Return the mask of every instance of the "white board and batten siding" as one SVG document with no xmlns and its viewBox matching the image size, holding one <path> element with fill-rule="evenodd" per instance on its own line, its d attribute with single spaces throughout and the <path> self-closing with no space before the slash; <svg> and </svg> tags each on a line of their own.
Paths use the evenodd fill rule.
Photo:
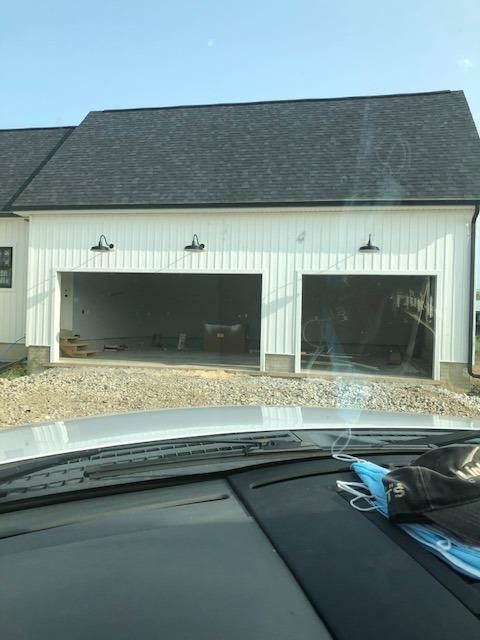
<svg viewBox="0 0 480 640">
<path fill-rule="evenodd" d="M 437 276 L 436 324 L 436 362 L 468 362 L 470 225 L 473 207 L 410 207 L 366 208 L 270 209 L 146 212 L 75 212 L 37 213 L 31 214 L 27 304 L 27 345 L 54 346 L 59 322 L 60 298 L 58 272 L 73 271 L 187 273 L 262 273 L 262 366 L 265 354 L 298 355 L 300 340 L 301 274 L 349 274 L 416 275 L 427 274 Z M 91 252 L 90 248 L 103 232 L 116 249 L 105 254 Z M 207 248 L 203 253 L 184 252 L 184 246 L 190 243 L 195 232 Z M 367 241 L 369 233 L 381 250 L 379 254 L 360 254 L 357 249 Z"/>
<path fill-rule="evenodd" d="M 26 292 L 27 266 L 28 221 L 17 217 L 5 217 L 0 219 L 0 247 L 12 247 L 12 288 L 0 288 L 0 361 L 6 353 L 7 358 L 12 352 L 11 347 L 5 347 L 5 344 L 25 344 Z"/>
</svg>

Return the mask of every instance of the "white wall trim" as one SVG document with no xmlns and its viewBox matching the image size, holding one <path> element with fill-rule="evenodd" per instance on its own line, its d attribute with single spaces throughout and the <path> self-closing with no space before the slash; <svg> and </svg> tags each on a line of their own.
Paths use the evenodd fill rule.
<svg viewBox="0 0 480 640">
<path fill-rule="evenodd" d="M 266 293 L 264 285 L 265 275 L 263 270 L 216 270 L 196 269 L 169 271 L 141 269 L 142 270 L 120 269 L 102 269 L 84 268 L 82 269 L 54 268 L 52 272 L 51 316 L 50 363 L 58 363 L 60 358 L 59 338 L 60 332 L 61 300 L 61 277 L 62 273 L 95 273 L 99 272 L 106 273 L 133 273 L 137 274 L 180 275 L 190 274 L 199 275 L 259 275 L 261 279 L 260 337 L 260 343 L 259 366 L 261 372 L 265 371 L 266 342 L 265 303 L 265 297 Z"/>
<path fill-rule="evenodd" d="M 265 283 L 265 274 L 263 271 L 261 274 L 261 298 L 260 321 L 260 360 L 259 367 L 261 372 L 265 372 L 266 368 L 266 320 L 265 316 L 266 300 L 266 295 L 267 293 Z"/>
<path fill-rule="evenodd" d="M 221 215 L 228 214 L 237 215 L 253 214 L 274 214 L 331 213 L 378 212 L 389 212 L 410 213 L 414 211 L 425 213 L 430 211 L 434 213 L 445 208 L 450 212 L 457 212 L 474 211 L 474 205 L 468 203 L 451 205 L 447 202 L 438 201 L 438 203 L 431 205 L 404 204 L 398 205 L 367 204 L 355 206 L 341 205 L 336 206 L 330 205 L 323 206 L 320 204 L 308 206 L 270 206 L 255 205 L 240 207 L 206 207 L 159 208 L 105 209 L 68 209 L 35 211 L 35 210 L 16 212 L 18 216 L 22 218 L 65 215 L 69 216 L 112 215 L 116 216 L 157 215 L 165 214 L 194 215 L 216 214 Z"/>
<path fill-rule="evenodd" d="M 236 269 L 199 269 L 191 268 L 187 269 L 163 268 L 154 269 L 138 268 L 82 268 L 54 267 L 54 272 L 77 273 L 112 273 L 135 274 L 160 274 L 168 275 L 179 274 L 222 275 L 264 275 L 264 271 L 259 269 L 240 270 Z"/>
<path fill-rule="evenodd" d="M 60 329 L 61 292 L 61 272 L 53 269 L 52 276 L 51 299 L 52 304 L 51 313 L 51 328 L 50 351 L 50 362 L 53 363 L 58 362 L 60 357 L 60 347 L 59 343 Z"/>
<path fill-rule="evenodd" d="M 294 296 L 295 296 L 294 321 L 294 330 L 295 334 L 294 339 L 294 373 L 301 373 L 301 350 L 302 328 L 302 300 L 303 282 L 302 277 L 304 273 L 303 271 L 295 271 Z"/>
<path fill-rule="evenodd" d="M 320 275 L 331 276 L 333 275 L 338 276 L 349 275 L 396 276 L 416 276 L 414 275 L 423 276 L 440 276 L 442 271 L 436 270 L 391 270 L 373 269 L 343 270 L 341 271 L 337 270 L 333 271 L 328 269 L 326 270 L 303 270 L 296 272 L 302 275 Z"/>
</svg>

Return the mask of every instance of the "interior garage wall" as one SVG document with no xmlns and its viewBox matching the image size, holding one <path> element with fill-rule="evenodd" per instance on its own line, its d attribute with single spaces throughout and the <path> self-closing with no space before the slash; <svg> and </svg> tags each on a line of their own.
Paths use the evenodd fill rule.
<svg viewBox="0 0 480 640">
<path fill-rule="evenodd" d="M 61 322 L 68 325 L 69 319 L 68 309 L 69 301 L 63 294 L 67 292 L 66 282 L 73 276 L 73 306 L 72 329 L 86 340 L 138 337 L 148 337 L 158 333 L 171 342 L 177 338 L 179 333 L 186 333 L 189 338 L 203 339 L 203 323 L 248 324 L 251 338 L 260 340 L 260 290 L 252 295 L 253 283 L 245 281 L 245 276 L 228 276 L 181 274 L 96 274 L 92 273 L 62 274 L 62 307 L 66 302 L 67 310 L 61 312 Z"/>
<path fill-rule="evenodd" d="M 199 318 L 217 318 L 217 297 L 211 288 L 201 289 L 191 276 L 183 276 L 181 285 L 174 276 L 162 276 L 160 280 L 148 275 L 122 274 L 74 274 L 73 321 L 74 331 L 86 339 L 97 339 L 121 337 L 143 337 L 159 333 L 165 336 L 174 336 L 181 332 L 191 335 L 198 335 Z M 180 326 L 178 317 L 183 318 Z"/>
<path fill-rule="evenodd" d="M 240 275 L 229 275 L 227 276 L 219 276 L 218 315 L 219 321 L 224 324 L 236 324 L 241 323 L 246 325 L 251 346 L 259 345 L 261 330 L 261 304 L 262 280 L 261 276 L 255 275 L 244 276 Z"/>
</svg>

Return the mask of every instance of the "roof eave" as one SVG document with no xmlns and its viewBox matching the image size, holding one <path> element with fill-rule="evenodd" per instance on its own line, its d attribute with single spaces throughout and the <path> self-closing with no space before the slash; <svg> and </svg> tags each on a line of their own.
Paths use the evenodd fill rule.
<svg viewBox="0 0 480 640">
<path fill-rule="evenodd" d="M 267 202 L 259 201 L 237 202 L 191 203 L 172 203 L 94 204 L 30 205 L 12 205 L 13 212 L 39 211 L 82 210 L 109 210 L 192 209 L 246 208 L 259 207 L 265 208 L 284 207 L 326 207 L 385 206 L 403 206 L 407 205 L 418 206 L 462 206 L 477 205 L 480 201 L 480 194 L 478 197 L 460 198 L 439 198 L 433 199 L 429 198 L 405 199 L 353 199 L 306 201 L 283 201 Z"/>
<path fill-rule="evenodd" d="M 0 218 L 17 218 L 22 217 L 10 211 L 0 211 Z"/>
</svg>

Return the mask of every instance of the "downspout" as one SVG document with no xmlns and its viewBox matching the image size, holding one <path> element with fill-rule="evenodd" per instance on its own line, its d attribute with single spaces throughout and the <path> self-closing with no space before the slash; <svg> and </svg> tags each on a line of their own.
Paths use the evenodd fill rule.
<svg viewBox="0 0 480 640">
<path fill-rule="evenodd" d="M 470 266 L 470 308 L 468 349 L 469 347 L 468 370 L 469 375 L 474 378 L 480 378 L 480 374 L 472 372 L 475 363 L 474 346 L 475 348 L 474 338 L 476 327 L 476 298 L 475 283 L 476 261 L 476 225 L 480 210 L 480 205 L 478 202 L 475 206 L 474 213 L 471 223 L 471 243 Z"/>
</svg>

